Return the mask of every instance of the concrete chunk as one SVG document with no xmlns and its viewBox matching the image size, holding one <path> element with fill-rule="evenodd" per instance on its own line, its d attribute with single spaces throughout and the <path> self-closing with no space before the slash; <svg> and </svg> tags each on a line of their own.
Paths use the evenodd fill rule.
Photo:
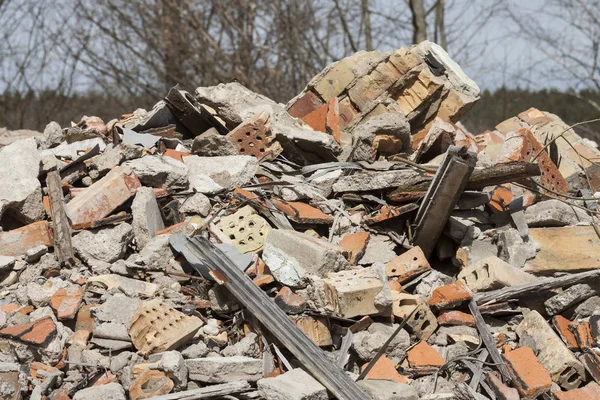
<svg viewBox="0 0 600 400">
<path fill-rule="evenodd" d="M 407 384 L 387 380 L 367 379 L 359 382 L 359 386 L 374 400 L 418 400 L 419 398 L 416 389 Z"/>
<path fill-rule="evenodd" d="M 126 400 L 125 392 L 123 388 L 120 384 L 116 383 L 109 383 L 104 385 L 94 386 L 77 391 L 74 396 L 72 400 L 96 400 L 100 399 L 105 400 Z"/>
<path fill-rule="evenodd" d="M 258 390 L 261 396 L 270 400 L 326 400 L 329 398 L 325 387 L 321 385 L 318 381 L 300 368 L 296 368 L 283 374 L 273 377 L 260 379 L 257 383 Z"/>
<path fill-rule="evenodd" d="M 301 233 L 289 230 L 271 229 L 266 240 L 262 258 L 271 271 L 276 280 L 285 285 L 293 287 L 300 287 L 305 286 L 308 276 L 313 274 L 323 277 L 329 272 L 342 270 L 350 267 L 347 258 L 347 250 L 323 240 L 318 239 Z"/>
<path fill-rule="evenodd" d="M 141 187 L 136 194 L 131 207 L 133 218 L 133 232 L 138 248 L 141 249 L 155 236 L 157 232 L 165 228 L 164 224 L 153 188 Z"/>
<path fill-rule="evenodd" d="M 187 187 L 188 183 L 188 169 L 185 164 L 170 157 L 156 156 L 146 156 L 124 163 L 124 165 L 130 167 L 135 173 L 143 184 L 147 186 L 161 188 L 174 188 Z"/>
<path fill-rule="evenodd" d="M 570 225 L 585 224 L 591 223 L 591 217 L 581 209 L 570 206 L 559 200 L 551 199 L 534 204 L 527 208 L 524 213 L 526 222 L 529 227 L 557 227 Z"/>
<path fill-rule="evenodd" d="M 96 231 L 81 231 L 72 238 L 73 249 L 80 254 L 93 257 L 94 259 L 110 263 L 112 263 L 125 256 L 126 247 L 133 238 L 133 231 L 132 226 L 126 223 L 122 223 L 115 227 L 107 228 Z"/>
<path fill-rule="evenodd" d="M 232 382 L 240 380 L 246 380 L 250 382 L 257 382 L 263 375 L 263 360 L 240 356 L 232 357 L 214 357 L 191 359 L 186 360 L 186 365 L 189 372 L 189 379 L 204 383 L 223 383 Z"/>
<path fill-rule="evenodd" d="M 255 174 L 258 167 L 258 161 L 256 157 L 248 156 L 201 157 L 193 155 L 184 157 L 184 163 L 189 169 L 189 177 L 190 187 L 200 193 L 210 194 L 229 189 L 233 189 L 242 186 L 250 181 Z"/>
</svg>

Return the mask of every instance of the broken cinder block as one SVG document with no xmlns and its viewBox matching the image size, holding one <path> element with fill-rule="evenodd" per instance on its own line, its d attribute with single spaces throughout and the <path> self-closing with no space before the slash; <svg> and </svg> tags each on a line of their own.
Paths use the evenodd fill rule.
<svg viewBox="0 0 600 400">
<path fill-rule="evenodd" d="M 437 319 L 424 300 L 419 295 L 411 295 L 406 293 L 396 292 L 392 292 L 393 306 L 393 312 L 394 316 L 403 320 L 407 318 L 416 307 L 418 309 L 407 323 L 410 330 L 421 340 L 427 340 L 438 327 Z"/>
<path fill-rule="evenodd" d="M 505 287 L 515 286 L 536 281 L 536 277 L 513 266 L 495 256 L 491 256 L 475 261 L 465 268 L 456 277 L 469 287 L 474 292 L 498 289 Z"/>
</svg>

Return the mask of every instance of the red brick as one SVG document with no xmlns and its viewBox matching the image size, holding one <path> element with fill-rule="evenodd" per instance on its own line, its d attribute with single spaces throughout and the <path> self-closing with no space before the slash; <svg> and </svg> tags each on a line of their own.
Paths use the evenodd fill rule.
<svg viewBox="0 0 600 400">
<path fill-rule="evenodd" d="M 28 344 L 39 346 L 46 346 L 56 337 L 57 331 L 56 325 L 50 317 L 45 317 L 26 324 L 17 325 L 0 330 L 0 337 L 4 337 Z"/>
<path fill-rule="evenodd" d="M 600 386 L 595 382 L 591 382 L 585 386 L 586 387 L 571 390 L 563 392 L 564 391 L 553 391 L 552 393 L 557 400 L 600 400 Z"/>
<path fill-rule="evenodd" d="M 341 143 L 340 112 L 339 105 L 337 97 L 333 97 L 328 101 L 328 106 L 326 118 L 326 127 L 327 133 L 331 134 L 338 143 Z"/>
<path fill-rule="evenodd" d="M 356 233 L 346 234 L 339 243 L 339 247 L 340 246 L 346 249 L 350 252 L 350 257 L 349 261 L 352 265 L 356 265 L 359 260 L 363 256 L 370 238 L 370 233 L 361 231 Z"/>
<path fill-rule="evenodd" d="M 344 97 L 339 103 L 340 124 L 339 125 L 340 129 L 342 130 L 352 122 L 356 117 L 359 113 L 351 103 L 348 97 Z"/>
<path fill-rule="evenodd" d="M 183 157 L 192 155 L 191 153 L 178 151 L 171 149 L 167 149 L 163 154 L 163 156 L 169 157 L 178 161 L 183 162 Z"/>
<path fill-rule="evenodd" d="M 416 246 L 393 259 L 386 264 L 386 273 L 388 277 L 397 277 L 399 282 L 402 283 L 411 279 L 427 271 L 431 270 L 431 267 L 427 259 L 419 246 Z"/>
<path fill-rule="evenodd" d="M 437 288 L 434 290 L 428 302 L 429 305 L 437 309 L 443 309 L 455 307 L 471 299 L 472 294 L 470 291 L 462 281 L 456 281 L 456 282 Z"/>
<path fill-rule="evenodd" d="M 136 193 L 137 189 L 141 187 L 141 183 L 137 177 L 130 169 L 123 167 L 115 167 L 104 177 L 80 193 L 65 206 L 65 211 L 70 220 L 72 225 L 76 225 L 90 223 L 103 218 L 110 214 Z"/>
<path fill-rule="evenodd" d="M 577 342 L 576 338 L 573 332 L 569 328 L 571 324 L 571 321 L 560 315 L 558 315 L 552 318 L 552 323 L 559 335 L 565 343 L 570 350 L 579 350 L 579 346 Z"/>
<path fill-rule="evenodd" d="M 58 368 L 47 365 L 40 362 L 32 362 L 30 365 L 30 375 L 33 379 L 37 379 L 43 381 L 43 379 L 38 378 L 37 375 L 37 371 L 40 370 L 48 372 L 58 371 Z"/>
<path fill-rule="evenodd" d="M 296 102 L 289 107 L 288 112 L 292 117 L 301 118 L 322 106 L 324 104 L 322 100 L 312 91 L 309 90 L 296 100 Z"/>
<path fill-rule="evenodd" d="M 513 384 L 519 392 L 522 397 L 529 399 L 534 399 L 551 388 L 552 382 L 549 372 L 539 363 L 531 348 L 527 347 L 520 347 L 503 355 L 506 365 L 513 380 Z"/>
<path fill-rule="evenodd" d="M 278 142 L 275 142 L 275 137 L 271 129 L 270 114 L 266 111 L 255 115 L 241 123 L 226 136 L 229 141 L 234 144 L 240 155 L 249 155 L 257 157 L 259 160 L 272 159 L 279 155 L 282 149 Z"/>
<path fill-rule="evenodd" d="M 0 233 L 0 255 L 13 256 L 17 256 L 25 254 L 30 249 L 40 245 L 48 246 L 49 247 L 53 246 L 53 240 L 49 225 L 47 221 L 39 221 L 20 228 Z"/>
<path fill-rule="evenodd" d="M 306 309 L 307 305 L 306 300 L 301 297 L 297 295 L 288 287 L 284 286 L 277 294 L 275 298 L 275 303 L 286 312 L 290 314 L 298 314 L 302 312 Z"/>
<path fill-rule="evenodd" d="M 414 346 L 407 352 L 407 356 L 408 362 L 411 367 L 439 367 L 443 366 L 446 362 L 444 358 L 432 347 L 424 341 L 420 341 L 419 343 Z"/>
<path fill-rule="evenodd" d="M 57 314 L 57 318 L 60 320 L 73 319 L 76 315 L 83 299 L 84 292 L 83 288 L 76 286 L 72 286 L 67 288 L 61 288 L 51 297 L 50 302 L 51 306 Z"/>
<path fill-rule="evenodd" d="M 326 127 L 326 121 L 328 108 L 328 104 L 323 104 L 322 106 L 315 110 L 300 118 L 304 122 L 316 131 L 327 132 Z"/>
<path fill-rule="evenodd" d="M 445 311 L 440 314 L 437 319 L 438 324 L 444 326 L 452 325 L 456 325 L 475 326 L 475 321 L 474 317 L 470 314 L 459 311 Z"/>
<path fill-rule="evenodd" d="M 409 383 L 407 377 L 399 373 L 391 360 L 384 355 L 379 358 L 375 364 L 367 374 L 364 379 L 379 380 L 389 380 L 405 384 Z M 361 367 L 361 371 L 365 371 L 364 370 L 368 364 L 368 362 Z"/>
<path fill-rule="evenodd" d="M 498 400 L 521 400 L 517 389 L 508 386 L 504 384 L 500 378 L 493 373 L 488 373 L 485 378 L 485 381 L 490 387 L 496 395 Z"/>
<path fill-rule="evenodd" d="M 594 341 L 592 336 L 591 329 L 589 322 L 582 320 L 577 320 L 570 324 L 569 329 L 574 335 L 580 350 L 588 349 L 594 347 Z"/>
<path fill-rule="evenodd" d="M 287 215 L 292 221 L 303 224 L 332 224 L 334 218 L 330 215 L 324 213 L 318 209 L 302 202 L 288 202 L 276 199 L 271 199 L 271 200 L 277 209 Z"/>
<path fill-rule="evenodd" d="M 386 205 L 382 206 L 380 210 L 376 211 L 373 213 L 363 217 L 362 222 L 365 224 L 370 225 L 382 222 L 401 216 L 418 209 L 418 205 L 413 203 L 402 206 L 390 206 Z"/>
</svg>

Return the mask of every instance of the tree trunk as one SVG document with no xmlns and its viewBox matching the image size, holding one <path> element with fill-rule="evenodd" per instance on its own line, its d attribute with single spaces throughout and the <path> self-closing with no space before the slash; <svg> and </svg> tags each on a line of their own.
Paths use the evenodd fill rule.
<svg viewBox="0 0 600 400">
<path fill-rule="evenodd" d="M 426 24 L 426 13 L 424 7 L 424 0 L 410 0 L 409 3 L 412 15 L 413 31 L 413 43 L 417 44 L 427 39 Z"/>
<path fill-rule="evenodd" d="M 369 51 L 373 50 L 372 37 L 370 19 L 370 14 L 368 0 L 361 0 L 361 4 L 362 12 L 364 20 L 364 29 L 366 45 L 366 50 Z"/>
<path fill-rule="evenodd" d="M 435 11 L 435 41 L 443 48 L 447 51 L 447 40 L 444 21 L 445 19 L 445 0 L 438 0 Z"/>
</svg>

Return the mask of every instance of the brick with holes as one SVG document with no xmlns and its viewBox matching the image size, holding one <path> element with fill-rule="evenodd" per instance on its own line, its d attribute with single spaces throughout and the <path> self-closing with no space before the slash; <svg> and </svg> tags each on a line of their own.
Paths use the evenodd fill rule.
<svg viewBox="0 0 600 400">
<path fill-rule="evenodd" d="M 417 308 L 415 313 L 407 323 L 409 329 L 421 340 L 427 340 L 438 327 L 437 319 L 424 300 L 420 296 L 397 292 L 392 292 L 393 305 L 392 308 L 393 315 L 398 318 L 404 320 Z"/>
<path fill-rule="evenodd" d="M 239 153 L 243 155 L 252 155 L 256 157 L 260 160 L 271 160 L 278 156 L 282 150 L 281 145 L 277 142 L 271 129 L 270 115 L 267 111 L 256 114 L 244 121 L 233 130 L 226 136 L 229 141 L 235 145 Z"/>
</svg>

